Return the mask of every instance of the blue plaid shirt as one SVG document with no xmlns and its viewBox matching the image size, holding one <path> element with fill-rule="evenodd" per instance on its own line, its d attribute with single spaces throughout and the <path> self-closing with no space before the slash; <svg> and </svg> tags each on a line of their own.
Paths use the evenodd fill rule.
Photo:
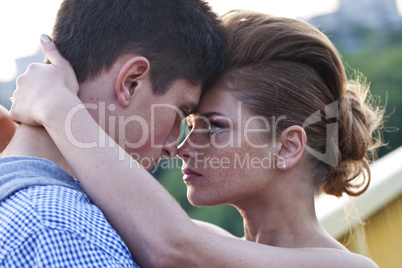
<svg viewBox="0 0 402 268">
<path fill-rule="evenodd" d="M 0 267 L 138 267 L 133 260 L 129 250 L 98 208 L 92 204 L 80 187 L 79 183 L 53 163 L 44 159 L 23 157 L 13 157 L 11 158 L 0 158 L 0 195 L 11 190 L 11 194 L 0 201 Z M 55 179 L 64 183 L 45 183 L 49 185 L 40 185 L 50 179 Z M 67 186 L 59 186 L 66 182 L 71 185 Z"/>
</svg>

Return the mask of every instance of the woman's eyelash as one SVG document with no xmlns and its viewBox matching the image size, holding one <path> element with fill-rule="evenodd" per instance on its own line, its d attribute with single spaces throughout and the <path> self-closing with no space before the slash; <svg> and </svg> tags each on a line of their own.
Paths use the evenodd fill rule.
<svg viewBox="0 0 402 268">
<path fill-rule="evenodd" d="M 221 124 L 218 123 L 213 121 L 209 121 L 209 122 L 206 127 L 209 129 L 209 134 L 213 134 L 219 131 L 224 128 Z M 185 125 L 185 127 L 188 133 L 190 133 L 193 129 L 193 124 L 191 124 L 187 121 Z"/>
<path fill-rule="evenodd" d="M 213 134 L 217 132 L 223 128 L 223 126 L 216 122 L 210 122 L 209 128 L 210 130 L 210 134 Z"/>
</svg>

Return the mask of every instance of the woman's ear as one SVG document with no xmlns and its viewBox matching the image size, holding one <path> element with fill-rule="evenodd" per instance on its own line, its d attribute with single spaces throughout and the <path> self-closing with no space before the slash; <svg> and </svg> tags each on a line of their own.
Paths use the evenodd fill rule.
<svg viewBox="0 0 402 268">
<path fill-rule="evenodd" d="M 135 56 L 127 61 L 120 70 L 119 74 L 117 78 L 115 86 L 115 90 L 118 100 L 119 104 L 123 107 L 127 107 L 133 97 L 144 80 L 149 78 L 150 64 L 148 60 L 144 57 L 140 56 Z"/>
<path fill-rule="evenodd" d="M 282 169 L 286 169 L 294 167 L 301 159 L 303 155 L 305 146 L 307 141 L 307 136 L 305 130 L 301 127 L 296 125 L 286 128 L 282 133 L 279 138 L 280 148 L 278 154 L 278 168 Z"/>
</svg>

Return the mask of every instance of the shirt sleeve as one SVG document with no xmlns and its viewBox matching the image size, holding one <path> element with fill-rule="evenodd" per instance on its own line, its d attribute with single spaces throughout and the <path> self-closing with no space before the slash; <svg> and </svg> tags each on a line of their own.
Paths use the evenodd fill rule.
<svg viewBox="0 0 402 268">
<path fill-rule="evenodd" d="M 110 254 L 100 247 L 92 243 L 79 234 L 63 230 L 58 230 L 45 228 L 29 237 L 19 246 L 7 254 L 0 265 L 2 267 L 80 267 L 96 268 L 101 267 L 108 267 L 112 268 L 123 267 L 138 267 L 134 262 L 130 263 L 124 261 L 124 258 L 118 259 Z"/>
</svg>

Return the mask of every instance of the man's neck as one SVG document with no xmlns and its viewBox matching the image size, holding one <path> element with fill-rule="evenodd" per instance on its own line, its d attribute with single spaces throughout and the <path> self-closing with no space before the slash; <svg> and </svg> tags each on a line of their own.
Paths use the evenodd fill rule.
<svg viewBox="0 0 402 268">
<path fill-rule="evenodd" d="M 2 157 L 21 156 L 26 156 L 42 158 L 47 159 L 57 164 L 61 168 L 72 176 L 75 177 L 74 173 L 63 156 L 60 152 L 55 144 L 44 128 L 40 127 L 34 127 L 26 125 L 21 124 L 18 129 L 9 145 L 2 156 Z"/>
</svg>

